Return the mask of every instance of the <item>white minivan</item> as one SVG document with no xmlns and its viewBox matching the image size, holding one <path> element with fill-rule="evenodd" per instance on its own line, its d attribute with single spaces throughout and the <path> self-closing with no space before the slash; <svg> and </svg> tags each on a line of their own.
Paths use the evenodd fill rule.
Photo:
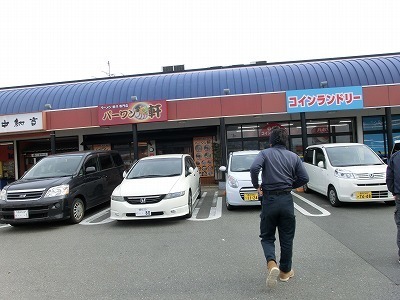
<svg viewBox="0 0 400 300">
<path fill-rule="evenodd" d="M 304 165 L 309 176 L 309 181 L 304 187 L 305 192 L 312 190 L 327 196 L 332 206 L 340 206 L 341 202 L 375 202 L 382 201 L 390 205 L 394 205 L 394 196 L 388 191 L 386 183 L 386 170 L 387 166 L 377 154 L 372 149 L 365 145 L 360 143 L 332 143 L 307 146 L 304 158 Z"/>
</svg>

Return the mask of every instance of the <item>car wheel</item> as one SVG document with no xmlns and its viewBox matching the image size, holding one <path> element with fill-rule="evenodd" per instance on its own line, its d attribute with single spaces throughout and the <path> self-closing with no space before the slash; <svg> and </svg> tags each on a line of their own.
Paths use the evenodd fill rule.
<svg viewBox="0 0 400 300">
<path fill-rule="evenodd" d="M 232 205 L 231 205 L 226 201 L 225 200 L 227 210 L 231 211 L 235 209 L 236 208 Z"/>
<path fill-rule="evenodd" d="M 332 186 L 330 186 L 328 190 L 328 198 L 330 202 L 330 203 L 333 207 L 337 207 L 341 205 L 341 203 L 339 199 L 338 198 L 337 193 L 334 187 Z"/>
<path fill-rule="evenodd" d="M 385 203 L 386 204 L 390 206 L 395 206 L 395 201 L 384 201 Z"/>
<path fill-rule="evenodd" d="M 189 211 L 187 215 L 186 216 L 187 218 L 191 218 L 193 213 L 193 202 L 192 195 L 191 191 L 189 191 L 188 198 L 188 205 Z"/>
<path fill-rule="evenodd" d="M 307 184 L 305 184 L 304 186 L 303 184 L 303 189 L 304 193 L 311 193 L 311 189 L 309 188 Z"/>
<path fill-rule="evenodd" d="M 201 186 L 200 184 L 199 186 L 199 193 L 197 197 L 197 199 L 200 199 L 202 195 Z"/>
<path fill-rule="evenodd" d="M 81 222 L 84 216 L 85 208 L 85 206 L 82 200 L 78 198 L 75 198 L 72 203 L 71 207 L 70 216 L 70 223 L 74 224 L 79 223 Z"/>
</svg>

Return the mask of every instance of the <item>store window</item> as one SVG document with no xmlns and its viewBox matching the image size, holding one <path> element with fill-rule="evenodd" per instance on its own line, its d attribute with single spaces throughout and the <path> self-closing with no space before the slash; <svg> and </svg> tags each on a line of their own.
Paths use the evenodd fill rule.
<svg viewBox="0 0 400 300">
<path fill-rule="evenodd" d="M 244 140 L 243 143 L 243 150 L 259 150 L 259 142 L 256 138 L 256 140 Z"/>
<path fill-rule="evenodd" d="M 253 125 L 249 124 L 244 124 L 246 125 L 242 125 L 242 134 L 243 138 L 258 137 L 258 128 L 257 124 Z"/>
<path fill-rule="evenodd" d="M 0 143 L 0 189 L 2 188 L 9 183 L 10 183 L 15 180 L 15 168 L 14 151 L 14 147 L 12 142 L 8 143 Z"/>
<path fill-rule="evenodd" d="M 363 117 L 363 125 L 364 143 L 376 152 L 381 158 L 386 159 L 391 149 L 388 149 L 387 138 L 387 131 L 386 120 L 385 116 L 369 116 L 367 117 Z M 392 115 L 392 124 L 393 142 L 400 139 L 400 115 Z"/>
<path fill-rule="evenodd" d="M 301 157 L 303 156 L 303 148 L 302 139 L 301 137 L 297 137 L 295 138 L 291 138 L 290 141 L 290 150 L 295 153 Z"/>
<path fill-rule="evenodd" d="M 234 125 L 236 126 L 228 125 L 230 126 L 226 126 L 227 134 L 227 139 L 233 139 L 242 138 L 241 126 L 239 125 Z"/>
<path fill-rule="evenodd" d="M 277 126 L 286 129 L 289 134 L 289 143 L 288 148 L 292 151 L 302 157 L 304 151 L 302 141 L 302 136 L 301 121 L 291 121 L 272 122 L 253 124 L 233 125 L 227 126 L 227 144 L 228 152 L 244 150 L 261 150 L 269 147 L 269 138 L 272 128 Z M 308 145 L 336 142 L 353 142 L 355 139 L 355 118 L 339 118 L 333 119 L 309 120 L 306 122 L 307 130 Z M 258 132 L 258 138 L 256 134 Z"/>
</svg>

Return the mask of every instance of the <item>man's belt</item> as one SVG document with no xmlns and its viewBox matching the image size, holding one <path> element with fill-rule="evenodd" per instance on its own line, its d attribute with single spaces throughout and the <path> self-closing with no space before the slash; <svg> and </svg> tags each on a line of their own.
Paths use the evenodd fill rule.
<svg viewBox="0 0 400 300">
<path fill-rule="evenodd" d="M 290 194 L 291 192 L 291 190 L 267 190 L 266 193 L 270 195 L 277 195 Z"/>
</svg>

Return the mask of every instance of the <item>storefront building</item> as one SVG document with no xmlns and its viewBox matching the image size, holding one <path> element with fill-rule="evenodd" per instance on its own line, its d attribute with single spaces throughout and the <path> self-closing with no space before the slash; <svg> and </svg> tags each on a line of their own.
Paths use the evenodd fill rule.
<svg viewBox="0 0 400 300">
<path fill-rule="evenodd" d="M 290 134 L 289 148 L 301 157 L 307 145 L 331 142 L 364 142 L 383 157 L 387 157 L 395 139 L 400 139 L 400 54 L 381 55 L 271 64 L 265 62 L 242 66 L 216 67 L 205 69 L 170 72 L 18 87 L 0 89 L 0 176 L 2 186 L 18 178 L 31 166 L 43 157 L 53 153 L 91 149 L 115 149 L 121 153 L 128 168 L 136 159 L 146 156 L 170 153 L 187 153 L 192 155 L 200 169 L 203 183 L 213 183 L 223 178 L 217 168 L 226 161 L 227 154 L 231 151 L 268 148 L 269 132 L 273 126 L 284 126 Z"/>
</svg>

